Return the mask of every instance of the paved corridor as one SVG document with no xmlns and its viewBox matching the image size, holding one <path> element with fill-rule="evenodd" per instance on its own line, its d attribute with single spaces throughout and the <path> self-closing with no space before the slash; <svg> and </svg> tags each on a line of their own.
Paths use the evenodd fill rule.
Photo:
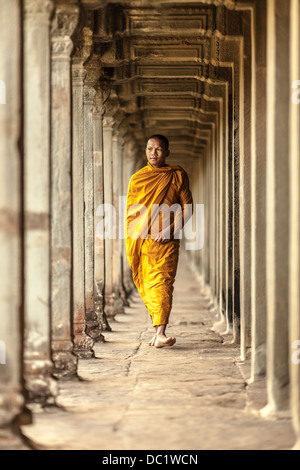
<svg viewBox="0 0 300 470">
<path fill-rule="evenodd" d="M 290 449 L 294 443 L 294 435 L 289 418 L 260 418 L 259 411 L 265 404 L 264 381 L 248 386 L 246 382 L 249 372 L 249 364 L 242 364 L 239 359 L 239 348 L 232 344 L 211 329 L 217 318 L 214 312 L 209 310 L 209 300 L 200 289 L 194 274 L 189 270 L 185 254 L 182 252 L 175 287 L 173 308 L 169 333 L 177 338 L 177 344 L 171 349 L 156 349 L 147 345 L 152 333 L 151 323 L 138 296 L 134 296 L 130 306 L 123 315 L 118 315 L 111 325 L 113 331 L 105 334 L 106 342 L 95 344 L 95 358 L 88 360 L 80 360 L 79 371 L 80 380 L 64 381 L 59 383 L 60 392 L 57 402 L 60 406 L 34 411 L 34 425 L 22 426 L 22 431 L 36 449 L 163 450 L 241 449 Z"/>
</svg>

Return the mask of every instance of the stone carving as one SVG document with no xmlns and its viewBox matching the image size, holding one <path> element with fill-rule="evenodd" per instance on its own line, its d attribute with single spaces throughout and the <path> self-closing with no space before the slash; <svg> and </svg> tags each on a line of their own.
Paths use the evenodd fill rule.
<svg viewBox="0 0 300 470">
<path fill-rule="evenodd" d="M 53 56 L 58 57 L 70 57 L 70 55 L 73 49 L 73 43 L 71 39 L 67 38 L 63 38 L 57 37 L 59 38 L 51 38 L 51 42 L 52 50 L 51 48 L 52 54 Z"/>
<path fill-rule="evenodd" d="M 24 3 L 24 10 L 26 15 L 36 15 L 45 14 L 50 16 L 51 13 L 53 9 L 53 1 L 51 0 L 25 0 Z"/>
<path fill-rule="evenodd" d="M 58 57 L 69 57 L 73 49 L 73 43 L 71 37 L 74 32 L 78 22 L 79 8 L 75 5 L 70 5 L 68 6 L 57 7 L 54 17 L 52 21 L 51 30 L 51 41 L 52 55 L 57 58 Z"/>
<path fill-rule="evenodd" d="M 85 68 L 81 65 L 83 64 L 77 64 L 72 66 L 72 82 L 74 86 L 82 86 L 87 73 Z"/>
<path fill-rule="evenodd" d="M 83 95 L 84 103 L 87 104 L 93 105 L 95 96 L 96 95 L 96 91 L 93 87 L 85 86 L 84 87 Z"/>
<path fill-rule="evenodd" d="M 54 17 L 52 21 L 51 34 L 54 36 L 65 36 L 70 37 L 74 32 L 78 22 L 79 8 L 75 5 L 69 6 L 57 7 L 55 13 Z"/>
</svg>

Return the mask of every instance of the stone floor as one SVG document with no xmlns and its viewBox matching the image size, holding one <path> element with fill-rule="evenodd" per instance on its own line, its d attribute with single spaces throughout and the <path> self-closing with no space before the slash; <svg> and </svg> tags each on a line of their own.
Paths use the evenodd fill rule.
<svg viewBox="0 0 300 470">
<path fill-rule="evenodd" d="M 189 268 L 184 252 L 182 254 L 176 281 L 172 314 L 168 333 L 177 337 L 177 343 L 173 348 L 156 349 L 147 345 L 152 333 L 151 323 L 138 296 L 133 296 L 130 307 L 111 324 L 113 331 L 105 334 L 106 342 L 95 344 L 95 358 L 88 360 L 79 360 L 79 379 L 60 382 L 57 406 L 34 412 L 33 424 L 22 426 L 22 432 L 30 446 L 35 449 L 68 450 L 196 450 L 216 449 L 235 450 L 258 449 L 262 450 L 289 449 L 293 447 L 295 439 L 290 419 L 286 417 L 262 417 L 260 411 L 266 403 L 265 385 L 263 380 L 250 385 L 246 382 L 249 377 L 249 364 L 240 362 L 238 348 L 212 328 L 218 319 L 204 290 L 199 289 L 199 283 Z"/>
</svg>

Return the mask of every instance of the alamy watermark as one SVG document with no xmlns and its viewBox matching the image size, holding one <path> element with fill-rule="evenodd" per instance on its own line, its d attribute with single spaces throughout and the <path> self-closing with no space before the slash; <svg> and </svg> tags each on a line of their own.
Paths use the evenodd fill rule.
<svg viewBox="0 0 300 470">
<path fill-rule="evenodd" d="M 0 365 L 5 365 L 6 363 L 6 345 L 4 341 L 0 340 Z"/>
<path fill-rule="evenodd" d="M 96 216 L 101 218 L 96 227 L 96 236 L 101 239 L 123 239 L 127 238 L 136 239 L 148 239 L 150 234 L 152 239 L 155 239 L 158 233 L 162 233 L 163 239 L 185 239 L 185 250 L 199 250 L 203 248 L 204 240 L 204 204 L 196 204 L 194 207 L 194 217 L 192 217 L 193 207 L 190 203 L 183 206 L 179 204 L 174 204 L 170 206 L 167 204 L 152 204 L 149 210 L 144 204 L 134 204 L 126 208 L 126 196 L 119 196 L 118 216 L 114 205 L 108 204 L 99 205 L 96 211 Z M 129 223 L 125 230 L 125 217 L 127 209 Z M 171 220 L 173 220 L 172 235 L 170 228 Z M 120 221 L 117 225 L 117 217 Z"/>
<path fill-rule="evenodd" d="M 292 94 L 292 102 L 297 105 L 300 104 L 300 80 L 295 80 L 292 84 L 292 89 L 295 90 Z"/>
<path fill-rule="evenodd" d="M 4 81 L 0 80 L 0 104 L 6 104 L 6 85 Z"/>
<path fill-rule="evenodd" d="M 292 349 L 296 349 L 295 350 L 292 355 L 292 363 L 296 365 L 299 365 L 300 363 L 300 340 L 295 340 L 292 344 Z"/>
</svg>

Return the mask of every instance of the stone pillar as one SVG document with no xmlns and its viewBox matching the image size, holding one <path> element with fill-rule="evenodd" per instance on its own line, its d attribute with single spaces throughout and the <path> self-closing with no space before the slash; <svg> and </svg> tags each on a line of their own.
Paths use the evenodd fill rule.
<svg viewBox="0 0 300 470">
<path fill-rule="evenodd" d="M 71 218 L 72 209 L 71 194 L 71 81 L 70 56 L 73 49 L 73 44 L 71 37 L 77 24 L 79 9 L 74 5 L 60 5 L 56 9 L 52 24 L 51 49 L 52 53 L 51 72 L 51 213 L 51 310 L 52 336 L 52 357 L 54 364 L 54 376 L 61 377 L 72 375 L 76 373 L 77 361 L 76 356 L 72 355 L 73 346 L 71 338 L 71 279 L 72 245 Z"/>
<path fill-rule="evenodd" d="M 290 0 L 268 0 L 267 7 L 267 175 L 266 192 L 267 196 L 266 205 L 267 218 L 266 237 L 267 301 L 267 372 L 268 406 L 265 411 L 278 412 L 289 409 L 289 341 L 288 337 L 289 287 L 289 271 L 288 266 L 289 250 L 289 179 L 287 159 L 289 154 L 289 109 L 290 105 L 289 72 L 289 12 Z"/>
<path fill-rule="evenodd" d="M 125 248 L 124 233 L 124 220 L 126 212 L 126 195 L 124 192 L 123 179 L 124 181 L 124 140 L 120 134 L 118 142 L 118 177 L 117 181 L 118 193 L 118 197 L 120 204 L 118 207 L 119 212 L 118 215 L 118 248 L 119 252 L 118 261 L 118 275 L 120 290 L 120 295 L 122 300 L 123 306 L 129 306 L 129 302 L 128 302 L 125 288 L 123 283 L 124 261 Z"/>
<path fill-rule="evenodd" d="M 232 44 L 231 48 L 233 57 L 239 57 L 239 61 L 235 60 L 233 75 L 234 90 L 233 103 L 233 108 L 232 131 L 234 136 L 230 159 L 231 165 L 231 191 L 232 199 L 230 203 L 232 210 L 232 229 L 231 233 L 232 239 L 230 242 L 232 253 L 232 269 L 233 309 L 233 342 L 240 344 L 240 293 L 240 233 L 239 235 L 240 221 L 239 217 L 240 209 L 240 203 L 239 199 L 240 187 L 240 164 L 241 148 L 240 146 L 242 137 L 240 132 L 243 127 L 243 115 L 240 110 L 241 104 L 243 97 L 241 86 L 241 80 L 243 80 L 241 67 L 242 53 L 240 41 Z"/>
<path fill-rule="evenodd" d="M 97 216 L 97 211 L 103 205 L 104 201 L 103 186 L 104 182 L 103 165 L 103 153 L 102 148 L 103 144 L 102 125 L 102 121 L 105 108 L 104 108 L 102 92 L 98 86 L 96 92 L 95 102 L 93 110 L 93 153 L 94 175 L 94 211 L 95 215 L 94 220 L 94 307 L 101 330 L 110 329 L 104 311 L 104 280 L 105 276 L 104 245 L 104 241 L 103 237 L 97 236 L 97 232 L 99 220 Z M 103 335 L 98 340 L 104 340 Z"/>
<path fill-rule="evenodd" d="M 252 238 L 252 272 L 251 289 L 252 295 L 251 314 L 252 318 L 251 331 L 252 350 L 251 359 L 251 379 L 255 381 L 256 377 L 265 375 L 266 371 L 266 298 L 266 209 L 266 90 L 267 86 L 266 79 L 266 2 L 263 0 L 257 3 L 255 10 L 253 34 L 254 33 L 253 51 L 254 73 L 253 93 L 252 140 L 252 190 L 251 194 L 252 200 L 251 222 Z"/>
<path fill-rule="evenodd" d="M 127 196 L 129 181 L 134 172 L 133 166 L 134 164 L 134 157 L 132 147 L 132 143 L 127 136 L 124 146 L 123 172 L 123 180 L 124 196 Z M 126 250 L 125 243 L 123 245 L 123 283 L 127 298 L 129 297 L 132 292 L 135 288 L 132 277 L 132 273 L 127 260 Z M 125 226 L 125 219 L 124 221 L 124 228 Z"/>
<path fill-rule="evenodd" d="M 24 6 L 24 185 L 24 235 L 25 241 L 24 265 L 25 285 L 24 289 L 25 303 L 24 374 L 25 384 L 30 400 L 51 401 L 56 392 L 56 383 L 51 377 L 53 366 L 50 356 L 50 203 L 50 17 L 53 7 L 51 0 L 24 0 Z"/>
<path fill-rule="evenodd" d="M 93 113 L 94 101 L 96 93 L 94 86 L 100 74 L 100 62 L 94 54 L 92 58 L 86 66 L 87 74 L 85 78 L 83 98 L 84 118 L 83 140 L 84 156 L 83 178 L 84 180 L 84 229 L 85 251 L 85 311 L 87 326 L 86 332 L 95 340 L 99 339 L 101 335 L 101 331 L 95 311 L 94 300 L 94 173 L 93 150 Z"/>
<path fill-rule="evenodd" d="M 252 143 L 252 107 L 253 103 L 252 99 L 253 85 L 252 81 L 254 68 L 253 45 L 254 41 L 253 32 L 253 13 L 251 10 L 242 12 L 243 19 L 243 32 L 244 40 L 241 48 L 241 52 L 244 59 L 241 63 L 240 86 L 243 97 L 240 101 L 240 114 L 242 119 L 240 128 L 241 136 L 240 163 L 239 161 L 240 175 L 239 206 L 240 215 L 239 213 L 240 255 L 240 296 L 241 318 L 241 359 L 245 360 L 248 356 L 251 345 L 251 265 L 252 261 L 251 252 L 251 236 L 252 232 L 251 221 L 251 180 L 252 176 L 251 169 L 251 165 L 253 154 L 251 147 Z"/>
<path fill-rule="evenodd" d="M 85 301 L 85 245 L 84 238 L 85 234 L 84 227 L 84 131 L 84 118 L 83 99 L 84 79 L 86 75 L 86 71 L 84 67 L 84 63 L 88 58 L 91 52 L 92 46 L 92 30 L 84 26 L 81 36 L 75 40 L 75 54 L 72 61 L 72 112 L 73 116 L 72 123 L 72 174 L 73 230 L 73 328 L 74 353 L 78 356 L 87 358 L 93 355 L 92 349 L 94 342 L 92 338 L 86 334 Z"/>
<path fill-rule="evenodd" d="M 291 0 L 290 13 L 290 79 L 292 98 L 290 108 L 290 124 L 289 128 L 290 132 L 289 174 L 290 178 L 290 226 L 289 285 L 290 319 L 289 325 L 290 335 L 289 334 L 290 353 L 289 362 L 290 366 L 291 394 L 290 392 L 291 404 L 291 409 L 297 442 L 294 448 L 300 451 L 300 318 L 299 314 L 300 310 L 300 238 L 300 193 L 299 189 L 300 173 L 300 57 L 299 53 L 300 45 L 300 4 L 299 0 Z"/>
<path fill-rule="evenodd" d="M 104 203 L 109 207 L 113 207 L 113 188 L 112 147 L 113 124 L 114 122 L 112 115 L 105 113 L 103 121 L 103 172 L 105 176 L 104 179 Z M 117 313 L 114 302 L 113 287 L 113 239 L 114 233 L 110 239 L 107 235 L 105 241 L 105 313 L 109 319 L 114 317 Z M 110 215 L 106 211 L 105 216 L 108 223 L 112 223 L 108 219 Z M 114 221 L 113 224 L 115 226 Z"/>
<path fill-rule="evenodd" d="M 23 295 L 21 223 L 21 160 L 19 142 L 21 135 L 21 73 L 20 69 L 21 37 L 20 2 L 16 0 L 3 0 L 0 5 L 0 76 L 5 93 L 0 104 L 0 255 L 1 263 L 0 292 L 0 428 L 4 428 L 13 422 L 21 410 L 23 404 L 21 371 L 22 357 L 21 318 Z"/>
<path fill-rule="evenodd" d="M 119 140 L 120 136 L 118 131 L 115 130 L 112 141 L 112 158 L 113 180 L 113 205 L 115 209 L 116 219 L 116 235 L 113 241 L 113 292 L 115 308 L 118 313 L 124 313 L 124 309 L 122 293 L 121 268 L 119 229 L 119 199 L 121 189 L 120 184 L 120 176 L 122 169 L 120 155 Z"/>
</svg>

